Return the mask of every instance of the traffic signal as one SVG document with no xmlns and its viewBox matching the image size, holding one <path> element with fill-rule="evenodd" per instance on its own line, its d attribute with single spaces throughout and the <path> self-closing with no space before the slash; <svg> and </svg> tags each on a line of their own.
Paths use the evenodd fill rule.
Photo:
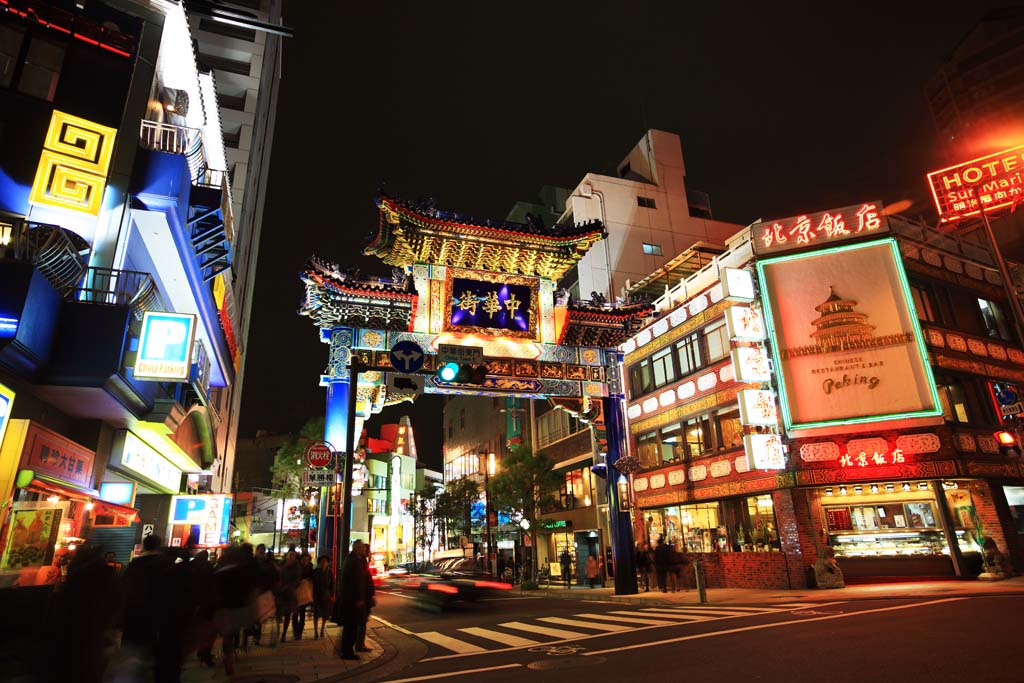
<svg viewBox="0 0 1024 683">
<path fill-rule="evenodd" d="M 461 364 L 453 362 L 442 363 L 436 373 L 437 379 L 445 383 L 469 384 L 480 385 L 485 382 L 487 375 L 487 369 L 486 365 L 476 365 L 465 363 Z"/>
<path fill-rule="evenodd" d="M 995 437 L 998 443 L 1001 453 L 1006 456 L 1014 456 L 1018 455 L 1018 451 L 1016 447 L 1016 438 L 1010 431 L 1000 431 L 995 433 Z"/>
</svg>

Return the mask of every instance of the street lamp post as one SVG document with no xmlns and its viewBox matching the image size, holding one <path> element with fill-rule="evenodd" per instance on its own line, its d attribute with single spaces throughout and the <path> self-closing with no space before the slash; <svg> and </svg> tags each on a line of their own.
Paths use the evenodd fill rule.
<svg viewBox="0 0 1024 683">
<path fill-rule="evenodd" d="M 487 552 L 487 568 L 489 573 L 493 573 L 492 559 L 493 547 L 492 535 L 490 522 L 491 516 L 491 499 L 489 491 L 489 478 L 495 473 L 496 469 L 495 453 L 479 453 L 480 464 L 479 467 L 484 476 L 485 510 L 485 521 Z"/>
</svg>

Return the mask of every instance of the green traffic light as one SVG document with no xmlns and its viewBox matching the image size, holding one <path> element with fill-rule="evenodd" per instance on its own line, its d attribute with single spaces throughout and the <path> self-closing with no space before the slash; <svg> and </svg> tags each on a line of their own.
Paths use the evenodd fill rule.
<svg viewBox="0 0 1024 683">
<path fill-rule="evenodd" d="M 442 381 L 449 382 L 453 381 L 459 373 L 459 363 L 449 362 L 441 366 L 438 371 L 438 376 Z"/>
</svg>

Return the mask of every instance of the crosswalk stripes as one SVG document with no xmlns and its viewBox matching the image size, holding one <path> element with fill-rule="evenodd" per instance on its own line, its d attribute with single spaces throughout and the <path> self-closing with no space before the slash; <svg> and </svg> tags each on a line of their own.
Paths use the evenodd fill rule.
<svg viewBox="0 0 1024 683">
<path fill-rule="evenodd" d="M 488 629 L 477 627 L 459 628 L 459 630 L 467 634 L 490 640 L 512 647 L 517 647 L 540 644 L 540 641 L 533 640 L 514 635 Z"/>
<path fill-rule="evenodd" d="M 607 632 L 615 632 L 629 630 L 629 626 L 618 624 L 606 624 L 586 621 L 575 619 L 570 619 L 559 617 L 540 617 L 538 620 L 550 623 L 576 627 L 580 627 Z"/>
<path fill-rule="evenodd" d="M 527 621 L 511 621 L 499 623 L 486 627 L 460 627 L 457 634 L 449 635 L 433 631 L 412 634 L 455 655 L 474 654 L 504 648 L 528 647 L 555 642 L 588 638 L 645 627 L 673 626 L 724 619 L 756 616 L 800 609 L 817 603 L 788 603 L 762 607 L 691 605 L 645 607 L 561 616 L 532 617 Z M 481 645 L 471 640 L 487 641 Z M 511 631 L 531 635 L 525 637 Z"/>
<path fill-rule="evenodd" d="M 516 621 L 500 623 L 499 626 L 506 628 L 510 628 L 553 637 L 560 639 L 568 639 L 584 637 L 589 634 L 579 632 L 534 625 Z"/>
</svg>

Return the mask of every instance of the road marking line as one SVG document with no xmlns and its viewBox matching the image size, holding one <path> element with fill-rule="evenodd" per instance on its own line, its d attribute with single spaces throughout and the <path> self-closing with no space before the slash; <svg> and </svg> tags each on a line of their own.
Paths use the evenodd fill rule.
<svg viewBox="0 0 1024 683">
<path fill-rule="evenodd" d="M 538 620 L 547 622 L 596 630 L 610 632 L 616 632 L 630 630 L 631 627 L 617 624 L 601 624 L 593 622 L 555 617 L 541 617 Z"/>
<path fill-rule="evenodd" d="M 444 635 L 438 632 L 422 632 L 413 634 L 417 637 L 440 646 L 444 648 L 460 654 L 471 653 L 484 652 L 485 649 L 476 645 Z"/>
<path fill-rule="evenodd" d="M 459 631 L 475 636 L 494 641 L 508 646 L 515 647 L 540 644 L 540 641 L 533 640 L 514 635 L 502 633 L 498 631 L 477 627 L 470 627 L 466 628 L 460 628 Z"/>
<path fill-rule="evenodd" d="M 602 620 L 625 623 L 639 624 L 655 626 L 665 626 L 675 624 L 676 622 L 664 620 L 629 618 L 618 616 L 614 616 L 607 614 L 581 613 L 573 616 L 591 619 Z"/>
<path fill-rule="evenodd" d="M 652 608 L 646 608 L 638 612 L 629 612 L 629 614 L 639 614 L 654 617 L 685 619 L 692 621 L 699 621 L 712 620 L 722 618 L 721 615 L 686 613 L 680 610 Z M 614 612 L 618 614 L 625 612 Z"/>
<path fill-rule="evenodd" d="M 920 603 L 872 609 L 833 615 L 822 616 L 805 619 L 800 619 L 741 627 L 719 631 L 695 634 L 673 638 L 630 645 L 583 653 L 583 656 L 590 656 L 676 643 L 691 640 L 784 626 L 851 617 L 859 615 L 907 609 L 961 600 L 965 598 L 946 598 Z"/>
<path fill-rule="evenodd" d="M 777 607 L 792 608 L 800 608 L 813 606 L 817 603 L 780 603 Z"/>
<path fill-rule="evenodd" d="M 386 626 L 404 634 L 409 635 L 415 636 L 416 634 L 409 630 L 405 628 L 385 620 L 376 615 L 372 615 L 372 617 Z M 337 630 L 341 630 L 339 626 Z"/>
<path fill-rule="evenodd" d="M 695 609 L 675 608 L 671 609 L 661 608 L 643 608 L 642 611 L 649 612 L 654 611 L 670 613 L 696 615 L 704 618 L 711 619 L 726 617 L 743 616 L 753 616 L 763 614 L 765 612 L 743 612 L 726 609 L 703 609 L 699 610 Z"/>
<path fill-rule="evenodd" d="M 550 636 L 562 639 L 569 639 L 582 637 L 589 634 L 529 624 L 523 622 L 513 621 L 499 624 L 500 627 L 509 628 Z"/>
<path fill-rule="evenodd" d="M 681 605 L 672 609 L 681 609 L 688 610 L 690 609 L 702 611 L 718 611 L 722 610 L 735 611 L 754 613 L 769 613 L 782 611 L 776 608 L 754 607 L 743 607 L 727 605 L 720 606 L 708 605 Z"/>
<path fill-rule="evenodd" d="M 467 670 L 448 672 L 443 673 L 389 680 L 381 683 L 411 683 L 438 678 L 499 670 L 514 668 L 519 668 L 523 665 L 517 663 L 497 666 L 479 668 Z"/>
</svg>

